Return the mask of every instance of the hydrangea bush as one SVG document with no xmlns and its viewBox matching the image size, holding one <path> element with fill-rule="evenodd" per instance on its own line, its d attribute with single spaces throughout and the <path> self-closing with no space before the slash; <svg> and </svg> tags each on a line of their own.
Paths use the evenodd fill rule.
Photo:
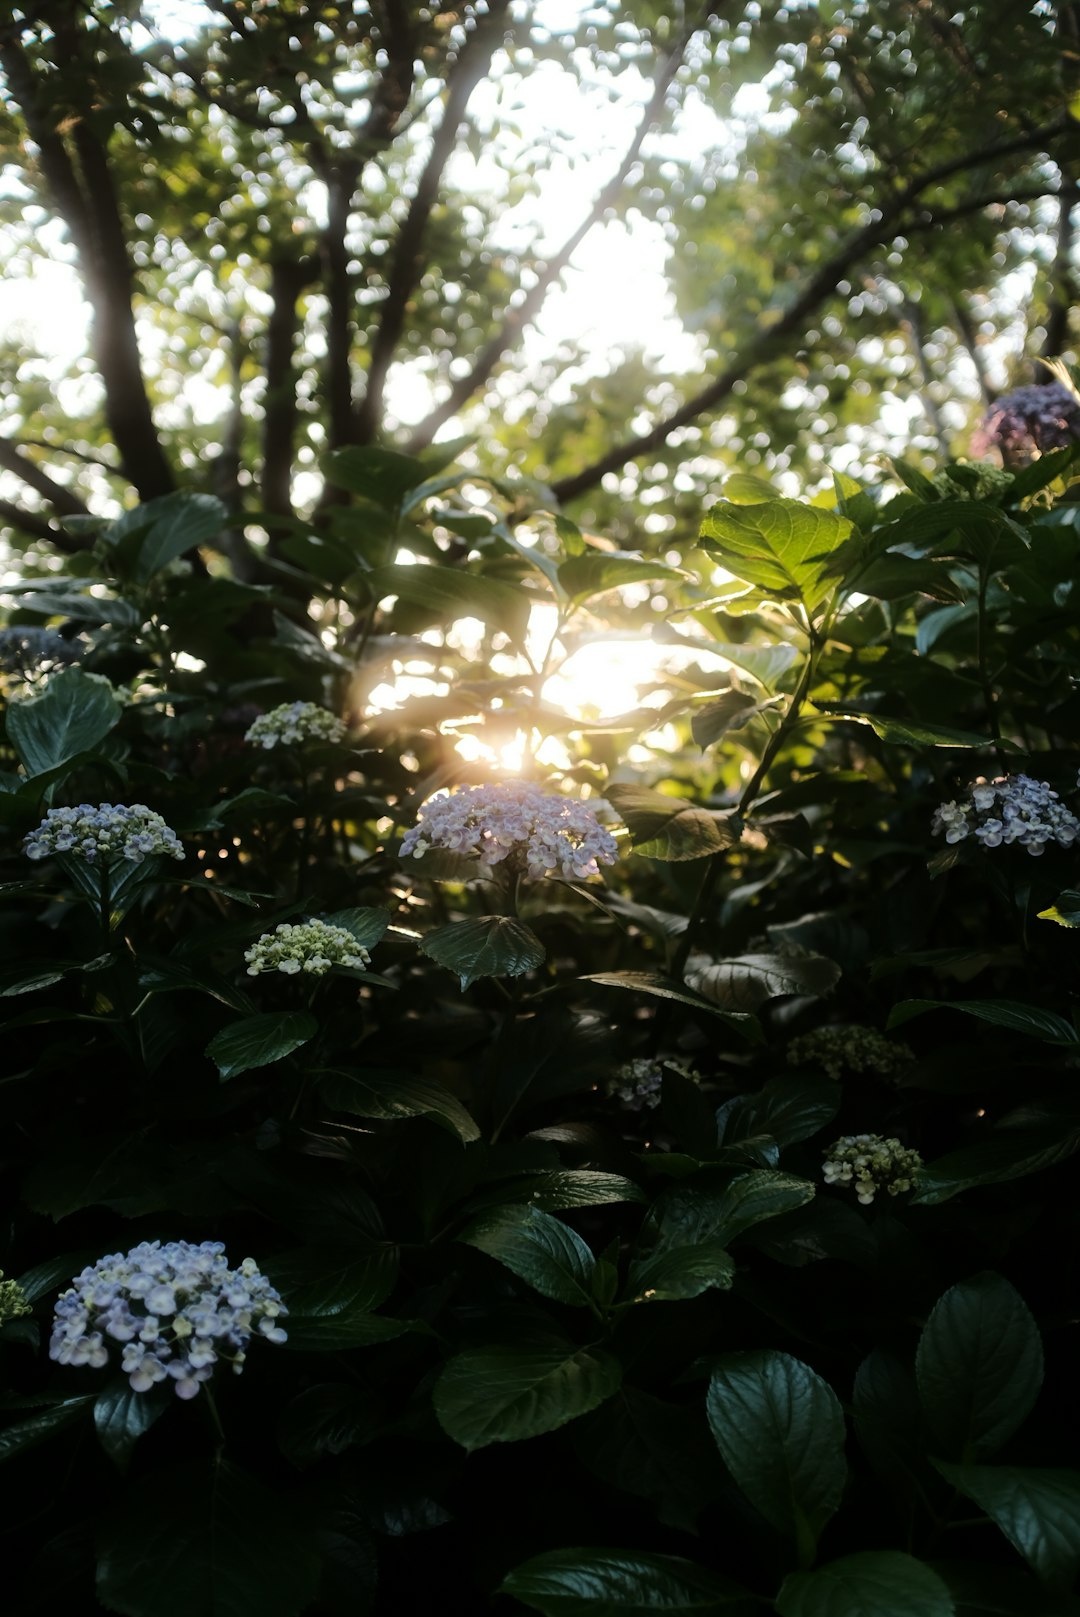
<svg viewBox="0 0 1080 1617">
<path fill-rule="evenodd" d="M 143 1617 L 369 1617 L 720 1611 L 739 1617 L 1067 1617 L 1074 1609 L 1080 1486 L 1073 1467 L 1075 1270 L 1080 859 L 1080 529 L 1072 522 L 1076 449 L 1065 445 L 1020 468 L 902 467 L 880 488 L 845 479 L 803 501 L 736 477 L 660 557 L 591 548 L 570 521 L 492 500 L 482 523 L 444 461 L 342 449 L 342 477 L 371 498 L 333 513 L 340 587 L 301 570 L 330 547 L 291 544 L 289 618 L 270 638 L 260 595 L 228 578 L 202 495 L 169 496 L 168 553 L 152 543 L 152 510 L 104 530 L 52 594 L 11 583 L 3 600 L 23 658 L 40 630 L 74 647 L 4 711 L 0 1144 L 0 1457 L 9 1475 L 4 1597 L 15 1617 L 61 1610 Z M 663 647 L 677 643 L 678 672 L 650 671 L 640 705 L 603 719 L 588 688 L 564 712 L 550 700 L 550 675 L 601 632 L 640 640 L 659 620 L 647 590 L 663 592 Z M 377 600 L 363 546 L 395 531 L 404 508 L 418 557 Z M 384 688 L 393 664 L 430 672 L 426 695 Z M 466 609 L 483 633 L 469 649 L 450 626 Z"/>
</svg>

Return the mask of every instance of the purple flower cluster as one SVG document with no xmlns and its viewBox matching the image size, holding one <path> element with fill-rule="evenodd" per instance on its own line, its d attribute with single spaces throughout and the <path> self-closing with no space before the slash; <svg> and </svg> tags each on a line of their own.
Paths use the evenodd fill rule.
<svg viewBox="0 0 1080 1617">
<path fill-rule="evenodd" d="M 996 448 L 1007 465 L 1023 464 L 1041 454 L 1071 445 L 1080 439 L 1080 403 L 1067 387 L 1057 382 L 1020 387 L 1001 397 L 986 411 L 972 437 L 970 453 L 977 458 L 987 456 Z"/>
<path fill-rule="evenodd" d="M 105 863 L 123 859 L 136 864 L 156 854 L 182 859 L 185 853 L 177 836 L 160 815 L 141 804 L 126 806 L 103 803 L 97 806 L 84 803 L 76 806 L 50 809 L 41 824 L 25 838 L 25 852 L 29 858 L 37 860 L 56 854 L 71 853 L 92 864 L 99 860 Z"/>
<path fill-rule="evenodd" d="M 985 849 L 1018 843 L 1034 856 L 1041 855 L 1050 841 L 1070 848 L 1080 835 L 1080 821 L 1059 800 L 1058 794 L 1045 782 L 1039 782 L 1024 774 L 988 780 L 979 779 L 970 787 L 967 801 L 943 803 L 933 814 L 932 829 L 936 835 L 944 830 L 946 843 L 957 844 L 972 835 Z"/>
<path fill-rule="evenodd" d="M 419 823 L 405 834 L 401 851 L 403 856 L 420 856 L 432 847 L 475 858 L 492 867 L 508 859 L 535 879 L 556 870 L 566 877 L 585 880 L 599 875 L 598 865 L 615 863 L 618 849 L 614 836 L 598 822 L 593 805 L 543 792 L 538 786 L 522 782 L 507 782 L 490 785 L 467 787 L 433 797 L 420 808 Z"/>
<path fill-rule="evenodd" d="M 121 1366 L 135 1392 L 144 1392 L 171 1377 L 178 1398 L 192 1399 L 219 1361 L 229 1362 L 234 1373 L 240 1374 L 254 1327 L 267 1341 L 285 1342 L 287 1333 L 275 1322 L 287 1312 L 278 1293 L 249 1257 L 235 1270 L 229 1269 L 221 1242 L 186 1243 L 141 1243 L 126 1254 L 109 1254 L 81 1272 L 57 1301 L 49 1353 L 59 1363 L 103 1368 L 110 1360 L 108 1341 L 122 1344 Z"/>
</svg>

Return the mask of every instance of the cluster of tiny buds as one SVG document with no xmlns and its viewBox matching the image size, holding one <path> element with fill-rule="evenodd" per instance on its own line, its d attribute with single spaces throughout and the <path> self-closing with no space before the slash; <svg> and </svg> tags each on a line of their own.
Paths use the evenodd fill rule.
<svg viewBox="0 0 1080 1617">
<path fill-rule="evenodd" d="M 335 966 L 363 968 L 370 962 L 370 955 L 345 928 L 314 919 L 303 923 L 281 923 L 271 932 L 265 933 L 244 953 L 249 975 L 256 976 L 263 972 L 276 971 L 287 975 L 306 974 L 321 976 Z"/>
<path fill-rule="evenodd" d="M 636 1112 L 655 1109 L 660 1103 L 664 1070 L 672 1070 L 691 1082 L 701 1083 L 700 1073 L 669 1057 L 633 1058 L 622 1064 L 605 1085 L 608 1096 L 619 1101 L 626 1109 Z"/>
<path fill-rule="evenodd" d="M 142 1393 L 171 1378 L 177 1397 L 192 1399 L 220 1361 L 229 1363 L 235 1374 L 241 1373 L 254 1327 L 266 1341 L 284 1343 L 287 1334 L 277 1322 L 287 1311 L 278 1293 L 249 1257 L 235 1270 L 229 1269 L 221 1242 L 142 1242 L 126 1254 L 109 1254 L 81 1272 L 57 1301 L 49 1352 L 50 1358 L 63 1364 L 104 1368 L 110 1360 L 109 1343 L 121 1344 L 121 1367 L 134 1391 Z"/>
<path fill-rule="evenodd" d="M 17 1318 L 27 1315 L 31 1312 L 31 1307 L 17 1281 L 3 1278 L 3 1271 L 0 1269 L 0 1325 Z"/>
<path fill-rule="evenodd" d="M 1080 820 L 1060 802 L 1058 795 L 1047 782 L 1040 782 L 1024 774 L 999 777 L 990 782 L 981 777 L 970 785 L 968 799 L 941 804 L 933 815 L 932 829 L 936 835 L 944 830 L 946 843 L 956 844 L 972 836 L 984 849 L 1019 843 L 1033 856 L 1041 855 L 1049 842 L 1068 848 L 1080 837 Z"/>
<path fill-rule="evenodd" d="M 476 859 L 490 868 L 508 859 L 527 876 L 537 879 L 555 871 L 570 879 L 586 880 L 599 875 L 599 864 L 614 864 L 618 850 L 614 836 L 598 822 L 595 810 L 602 805 L 545 793 L 538 786 L 523 781 L 464 787 L 431 798 L 420 808 L 418 824 L 405 833 L 401 849 L 402 856 L 421 856 L 433 847 Z"/>
<path fill-rule="evenodd" d="M 330 711 L 311 702 L 298 701 L 278 706 L 255 719 L 246 731 L 245 740 L 266 750 L 281 746 L 296 745 L 311 741 L 337 743 L 344 738 L 347 728 L 343 721 Z"/>
<path fill-rule="evenodd" d="M 140 803 L 126 806 L 105 803 L 94 805 L 84 803 L 76 806 L 50 809 L 41 824 L 24 839 L 25 852 L 30 859 L 37 860 L 56 854 L 72 854 L 92 864 L 125 860 L 137 864 L 150 857 L 164 855 L 179 859 L 185 856 L 177 836 L 160 815 Z"/>
<path fill-rule="evenodd" d="M 830 1078 L 838 1080 L 846 1073 L 859 1075 L 872 1073 L 887 1081 L 895 1081 L 914 1060 L 914 1053 L 906 1043 L 891 1039 L 871 1028 L 857 1024 L 833 1024 L 820 1027 L 797 1037 L 789 1043 L 786 1053 L 788 1064 L 795 1066 L 812 1065 L 822 1068 Z"/>
<path fill-rule="evenodd" d="M 912 1189 L 923 1160 L 917 1151 L 903 1147 L 895 1137 L 884 1138 L 874 1133 L 843 1136 L 826 1149 L 823 1174 L 826 1185 L 853 1186 L 860 1204 L 870 1205 L 879 1190 L 885 1190 L 891 1197 Z"/>
</svg>

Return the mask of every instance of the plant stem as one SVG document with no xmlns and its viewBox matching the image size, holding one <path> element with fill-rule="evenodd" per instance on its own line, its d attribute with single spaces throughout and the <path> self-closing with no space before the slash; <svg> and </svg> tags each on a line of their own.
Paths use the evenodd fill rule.
<svg viewBox="0 0 1080 1617">
<path fill-rule="evenodd" d="M 111 910 L 110 869 L 106 859 L 102 864 L 99 875 L 99 907 L 100 919 L 103 941 L 107 951 L 111 946 Z"/>
</svg>

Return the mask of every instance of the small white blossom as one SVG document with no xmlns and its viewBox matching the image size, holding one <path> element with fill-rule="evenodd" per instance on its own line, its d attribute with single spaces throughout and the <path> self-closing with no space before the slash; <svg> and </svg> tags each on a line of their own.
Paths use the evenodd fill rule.
<svg viewBox="0 0 1080 1617">
<path fill-rule="evenodd" d="M 420 856 L 430 848 L 443 849 L 464 856 L 474 856 L 489 867 L 506 860 L 529 876 L 537 879 L 555 870 L 568 878 L 586 880 L 599 874 L 598 864 L 614 864 L 618 850 L 614 836 L 597 821 L 595 808 L 602 805 L 545 793 L 537 786 L 520 781 L 465 787 L 433 797 L 421 806 L 418 824 L 406 833 L 401 848 L 402 856 Z"/>
<path fill-rule="evenodd" d="M 266 750 L 280 746 L 300 744 L 309 741 L 337 743 L 346 735 L 346 725 L 336 715 L 312 702 L 297 701 L 280 705 L 255 719 L 245 734 L 245 740 Z"/>
<path fill-rule="evenodd" d="M 120 1363 L 134 1392 L 144 1392 L 171 1378 L 178 1398 L 191 1399 L 211 1376 L 217 1362 L 227 1362 L 240 1374 L 253 1331 L 274 1343 L 285 1342 L 286 1333 L 277 1322 L 287 1311 L 278 1293 L 249 1258 L 236 1270 L 229 1270 L 222 1242 L 186 1243 L 141 1243 L 126 1254 L 109 1254 L 77 1275 L 56 1303 L 49 1356 L 58 1363 L 103 1368 L 110 1362 L 109 1342 L 122 1344 Z"/>
<path fill-rule="evenodd" d="M 915 1058 L 908 1044 L 890 1038 L 868 1027 L 856 1024 L 832 1024 L 817 1028 L 792 1040 L 787 1047 L 787 1060 L 792 1066 L 813 1065 L 821 1067 L 831 1078 L 839 1080 L 844 1073 L 857 1074 L 874 1073 L 886 1080 L 894 1080 Z"/>
<path fill-rule="evenodd" d="M 34 861 L 55 854 L 71 853 L 91 863 L 124 860 L 139 864 L 146 858 L 162 854 L 182 860 L 184 852 L 177 836 L 160 815 L 141 804 L 125 806 L 106 803 L 94 805 L 84 803 L 76 806 L 50 809 L 41 824 L 24 839 L 25 853 Z"/>
<path fill-rule="evenodd" d="M 317 919 L 297 924 L 281 923 L 271 932 L 265 933 L 245 953 L 249 975 L 254 976 L 267 971 L 277 971 L 287 975 L 306 974 L 322 976 L 335 965 L 357 968 L 367 966 L 371 957 L 346 929 Z"/>
<path fill-rule="evenodd" d="M 842 1137 L 826 1149 L 823 1173 L 826 1184 L 854 1187 L 860 1204 L 868 1205 L 873 1202 L 878 1191 L 884 1188 L 891 1197 L 909 1190 L 923 1161 L 917 1151 L 903 1147 L 898 1139 L 871 1134 L 860 1134 Z"/>
<path fill-rule="evenodd" d="M 664 1069 L 672 1069 L 687 1080 L 700 1084 L 700 1074 L 679 1062 L 666 1057 L 651 1058 L 634 1058 L 622 1064 L 615 1075 L 607 1081 L 606 1092 L 610 1097 L 618 1100 L 630 1111 L 654 1110 L 660 1103 Z"/>
<path fill-rule="evenodd" d="M 931 828 L 936 835 L 944 830 L 946 843 L 956 844 L 972 836 L 984 849 L 1019 843 L 1033 856 L 1041 855 L 1050 841 L 1069 848 L 1080 836 L 1080 820 L 1060 802 L 1058 794 L 1047 782 L 1040 782 L 1024 774 L 987 780 L 981 778 L 972 784 L 966 801 L 941 804 L 934 814 Z"/>
</svg>

